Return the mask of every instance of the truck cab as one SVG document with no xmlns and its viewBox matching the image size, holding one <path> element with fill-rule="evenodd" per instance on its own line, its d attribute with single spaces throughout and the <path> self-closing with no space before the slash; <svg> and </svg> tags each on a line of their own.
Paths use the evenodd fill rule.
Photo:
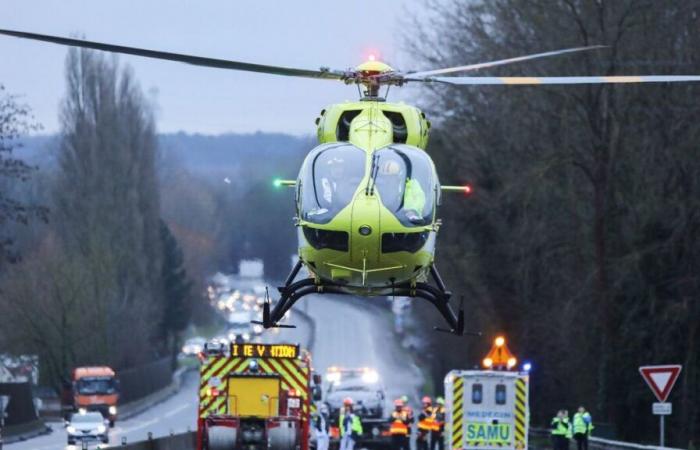
<svg viewBox="0 0 700 450">
<path fill-rule="evenodd" d="M 116 420 L 118 412 L 117 407 L 119 399 L 119 382 L 113 369 L 106 366 L 94 366 L 92 367 L 78 367 L 73 370 L 72 379 L 72 404 L 69 409 L 75 412 L 79 410 L 92 411 L 100 412 L 104 418 L 108 420 L 110 427 L 113 427 Z"/>
</svg>

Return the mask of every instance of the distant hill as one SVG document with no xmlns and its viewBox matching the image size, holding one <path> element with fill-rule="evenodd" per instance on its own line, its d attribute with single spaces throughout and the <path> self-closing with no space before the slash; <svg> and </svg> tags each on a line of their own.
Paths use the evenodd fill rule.
<svg viewBox="0 0 700 450">
<path fill-rule="evenodd" d="M 295 177 L 303 157 L 315 144 L 315 140 L 312 136 L 302 137 L 278 133 L 229 134 L 215 135 L 189 134 L 181 132 L 177 133 L 159 135 L 161 156 L 163 164 L 178 164 L 191 172 L 230 176 L 236 176 L 243 174 L 255 176 L 260 172 L 285 177 Z M 15 151 L 16 156 L 44 168 L 54 165 L 59 140 L 57 135 L 41 135 L 24 138 L 22 147 Z"/>
</svg>

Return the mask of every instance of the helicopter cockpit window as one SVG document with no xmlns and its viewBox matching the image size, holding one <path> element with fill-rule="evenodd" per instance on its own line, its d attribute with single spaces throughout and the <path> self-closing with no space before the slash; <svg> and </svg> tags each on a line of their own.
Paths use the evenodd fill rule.
<svg viewBox="0 0 700 450">
<path fill-rule="evenodd" d="M 404 226 L 423 226 L 431 223 L 435 204 L 435 186 L 437 182 L 433 174 L 433 168 L 428 155 L 418 149 L 403 145 L 396 145 L 379 150 L 375 161 L 376 169 L 376 187 L 383 203 L 398 219 Z"/>
<path fill-rule="evenodd" d="M 301 198 L 301 211 L 303 219 L 313 223 L 324 224 L 329 222 L 336 214 L 350 203 L 364 176 L 365 170 L 365 154 L 361 149 L 349 144 L 327 144 L 319 147 L 309 154 L 301 171 L 299 179 Z"/>
</svg>

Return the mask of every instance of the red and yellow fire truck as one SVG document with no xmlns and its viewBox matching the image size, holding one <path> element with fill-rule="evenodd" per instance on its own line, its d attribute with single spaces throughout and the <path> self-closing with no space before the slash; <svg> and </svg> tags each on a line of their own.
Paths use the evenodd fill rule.
<svg viewBox="0 0 700 450">
<path fill-rule="evenodd" d="M 197 440 L 197 450 L 285 450 L 292 449 L 309 450 L 309 446 L 312 399 L 315 391 L 312 380 L 310 354 L 300 349 L 298 345 L 284 344 L 231 343 L 230 345 L 208 346 L 204 349 L 200 371 L 199 408 Z"/>
</svg>

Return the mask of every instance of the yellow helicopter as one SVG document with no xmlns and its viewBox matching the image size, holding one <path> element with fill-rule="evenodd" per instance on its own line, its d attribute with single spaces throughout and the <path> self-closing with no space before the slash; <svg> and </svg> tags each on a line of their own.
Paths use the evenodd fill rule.
<svg viewBox="0 0 700 450">
<path fill-rule="evenodd" d="M 352 69 L 334 70 L 324 67 L 312 70 L 264 65 L 158 51 L 10 30 L 0 30 L 0 34 L 65 45 L 180 62 L 207 67 L 287 76 L 334 80 L 356 85 L 361 97 L 359 101 L 332 105 L 322 110 L 316 121 L 319 145 L 307 155 L 296 180 L 275 180 L 277 186 L 289 186 L 295 189 L 296 215 L 294 219 L 298 231 L 299 259 L 279 291 L 281 295 L 272 310 L 269 302 L 265 303 L 261 323 L 265 328 L 289 326 L 278 324 L 289 309 L 303 296 L 315 293 L 347 294 L 365 296 L 394 295 L 425 299 L 434 305 L 450 327 L 442 331 L 465 335 L 463 306 L 455 313 L 449 302 L 451 296 L 440 276 L 434 260 L 437 234 L 442 223 L 436 213 L 443 191 L 471 193 L 471 186 L 446 186 L 440 184 L 433 162 L 425 150 L 428 142 L 430 123 L 418 108 L 406 104 L 388 103 L 385 99 L 390 87 L 411 83 L 438 83 L 452 85 L 518 85 L 631 83 L 700 81 L 700 76 L 593 76 L 571 77 L 482 77 L 449 75 L 540 58 L 604 48 L 600 46 L 577 47 L 488 62 L 428 71 L 401 72 L 373 58 Z M 312 276 L 296 280 L 304 265 Z M 379 95 L 381 87 L 387 87 L 384 96 Z"/>
</svg>

